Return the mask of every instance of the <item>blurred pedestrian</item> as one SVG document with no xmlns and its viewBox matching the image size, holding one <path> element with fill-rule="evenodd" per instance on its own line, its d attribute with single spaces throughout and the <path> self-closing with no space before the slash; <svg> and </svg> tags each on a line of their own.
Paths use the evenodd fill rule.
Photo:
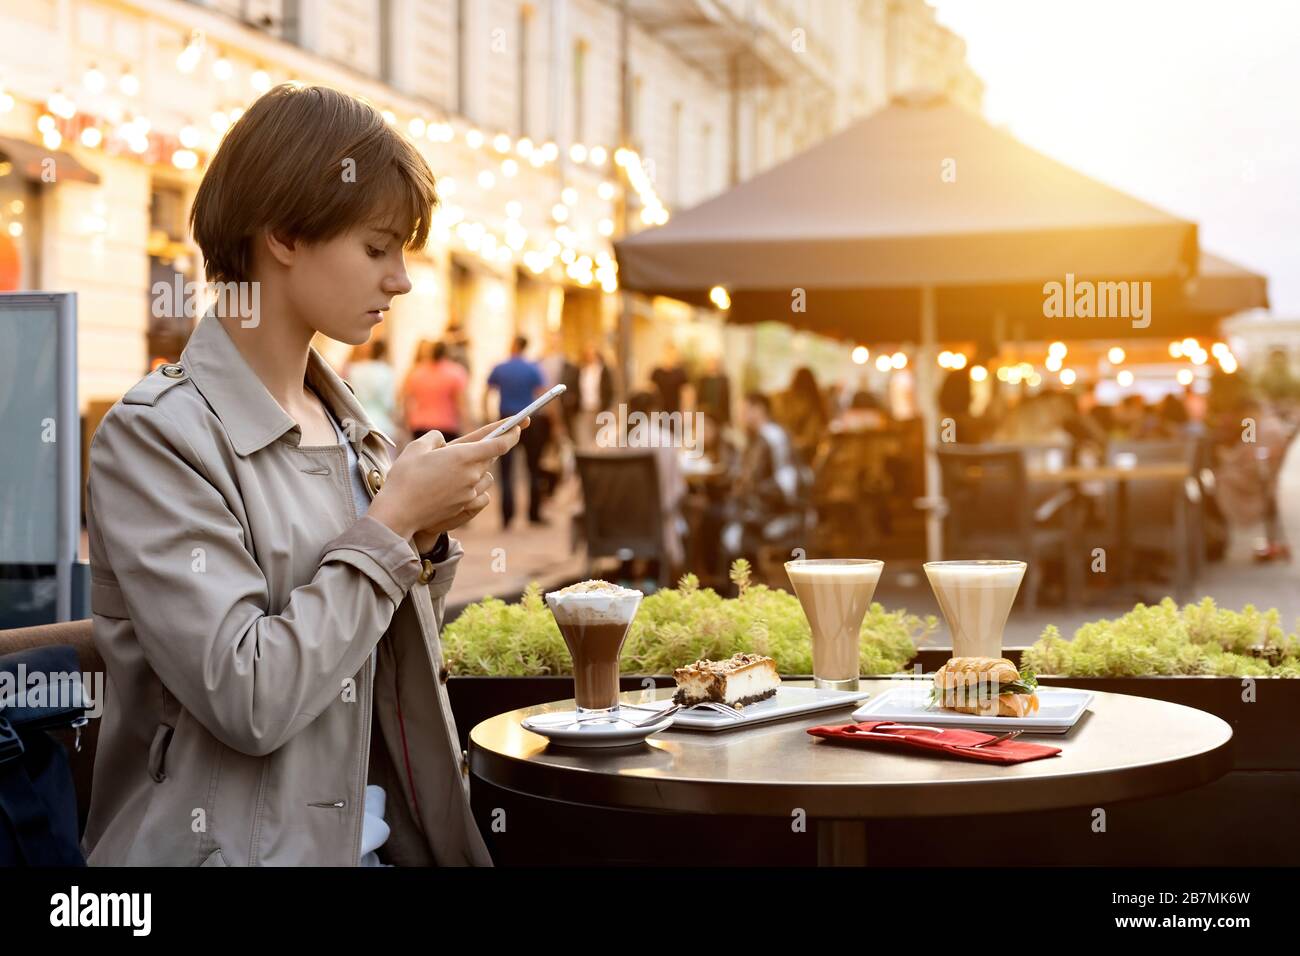
<svg viewBox="0 0 1300 956">
<path fill-rule="evenodd" d="M 653 370 L 650 377 L 658 393 L 658 404 L 660 409 L 667 412 L 678 412 L 683 409 L 684 392 L 689 382 L 687 373 L 681 363 L 678 351 L 675 345 L 671 343 L 665 347 L 660 364 Z"/>
<path fill-rule="evenodd" d="M 577 402 L 573 418 L 573 437 L 575 445 L 579 450 L 590 450 L 596 447 L 596 438 L 599 427 L 598 417 L 600 413 L 612 409 L 614 401 L 614 386 L 612 373 L 595 343 L 588 343 L 584 349 L 583 361 L 577 372 Z"/>
<path fill-rule="evenodd" d="M 415 362 L 407 376 L 403 386 L 403 404 L 407 425 L 413 438 L 418 438 L 430 431 L 440 431 L 446 441 L 451 442 L 466 432 L 470 423 L 467 396 L 468 377 L 463 367 L 449 358 L 446 344 L 442 341 L 436 342 L 422 342 Z"/>
<path fill-rule="evenodd" d="M 490 393 L 495 390 L 498 397 L 498 417 L 504 418 L 522 412 L 544 389 L 544 379 L 538 366 L 524 357 L 529 340 L 521 335 L 513 339 L 510 358 L 493 368 L 487 381 L 488 389 L 484 396 L 485 407 Z M 528 442 L 520 441 L 528 482 L 528 521 L 534 525 L 546 525 L 540 513 L 542 499 L 540 461 L 545 436 L 534 435 Z M 509 528 L 515 512 L 513 477 L 520 453 L 518 446 L 500 459 L 502 517 L 503 528 Z M 531 425 L 524 433 L 534 431 Z"/>
<path fill-rule="evenodd" d="M 804 365 L 795 371 L 788 389 L 780 397 L 780 421 L 789 437 L 795 452 L 802 462 L 810 464 L 816 460 L 818 449 L 827 432 L 829 417 L 825 400 L 810 368 Z"/>
<path fill-rule="evenodd" d="M 720 357 L 714 353 L 706 357 L 704 373 L 695 384 L 695 402 L 697 410 L 705 413 L 721 428 L 726 428 L 731 422 L 730 380 L 723 370 Z"/>
<path fill-rule="evenodd" d="M 352 387 L 358 401 L 374 425 L 391 438 L 396 432 L 396 402 L 397 384 L 395 371 L 387 359 L 387 345 L 381 337 L 353 348 L 347 370 L 347 378 Z"/>
</svg>

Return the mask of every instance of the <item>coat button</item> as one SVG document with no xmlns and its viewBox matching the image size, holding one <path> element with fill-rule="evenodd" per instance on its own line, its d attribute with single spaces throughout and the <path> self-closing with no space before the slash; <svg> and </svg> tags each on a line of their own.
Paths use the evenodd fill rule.
<svg viewBox="0 0 1300 956">
<path fill-rule="evenodd" d="M 446 684 L 449 676 L 449 672 L 447 667 L 444 665 L 439 668 L 438 677 L 440 683 Z"/>
<path fill-rule="evenodd" d="M 372 494 L 378 494 L 384 483 L 384 475 L 377 469 L 371 469 L 366 476 L 366 480 L 368 487 Z"/>
<path fill-rule="evenodd" d="M 183 376 L 184 370 L 182 366 L 175 364 L 168 364 L 161 366 L 161 373 L 170 378 L 179 378 Z"/>
<path fill-rule="evenodd" d="M 436 568 L 432 560 L 425 558 L 422 563 L 422 569 L 418 579 L 420 584 L 428 584 L 436 575 Z"/>
</svg>

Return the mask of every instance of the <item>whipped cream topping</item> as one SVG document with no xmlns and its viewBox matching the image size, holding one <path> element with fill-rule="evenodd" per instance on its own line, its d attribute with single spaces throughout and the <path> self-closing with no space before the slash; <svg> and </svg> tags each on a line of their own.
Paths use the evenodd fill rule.
<svg viewBox="0 0 1300 956">
<path fill-rule="evenodd" d="M 633 618 L 643 596 L 641 592 L 601 580 L 587 580 L 545 594 L 546 601 L 558 623 L 565 624 L 588 623 L 627 623 Z"/>
</svg>

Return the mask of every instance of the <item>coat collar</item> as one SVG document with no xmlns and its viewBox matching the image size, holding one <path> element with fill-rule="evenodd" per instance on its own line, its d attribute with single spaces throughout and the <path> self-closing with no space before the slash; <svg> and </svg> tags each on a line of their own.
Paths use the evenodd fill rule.
<svg viewBox="0 0 1300 956">
<path fill-rule="evenodd" d="M 301 429 L 270 394 L 236 348 L 228 333 L 213 313 L 203 316 L 189 340 L 181 359 L 181 364 L 223 424 L 235 450 L 240 456 L 248 456 L 289 433 L 295 446 L 301 442 Z M 347 384 L 315 350 L 310 349 L 306 374 L 307 382 L 346 430 L 349 421 L 354 423 L 354 444 L 359 445 L 372 432 L 390 445 L 392 441 L 373 426 Z"/>
</svg>

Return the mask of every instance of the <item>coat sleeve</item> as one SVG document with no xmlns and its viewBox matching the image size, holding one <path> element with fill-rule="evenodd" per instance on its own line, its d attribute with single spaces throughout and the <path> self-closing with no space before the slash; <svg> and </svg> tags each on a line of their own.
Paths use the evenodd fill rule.
<svg viewBox="0 0 1300 956">
<path fill-rule="evenodd" d="M 312 580 L 295 589 L 279 614 L 270 614 L 269 587 L 244 538 L 243 528 L 179 426 L 155 407 L 119 405 L 105 418 L 92 445 L 88 493 L 89 529 L 112 574 L 93 574 L 92 603 L 95 613 L 124 614 L 130 619 L 143 654 L 164 685 L 216 738 L 240 752 L 260 756 L 275 751 L 308 725 L 343 690 L 343 680 L 358 674 L 420 572 L 421 564 L 411 544 L 374 519 L 364 516 L 325 547 Z"/>
</svg>

